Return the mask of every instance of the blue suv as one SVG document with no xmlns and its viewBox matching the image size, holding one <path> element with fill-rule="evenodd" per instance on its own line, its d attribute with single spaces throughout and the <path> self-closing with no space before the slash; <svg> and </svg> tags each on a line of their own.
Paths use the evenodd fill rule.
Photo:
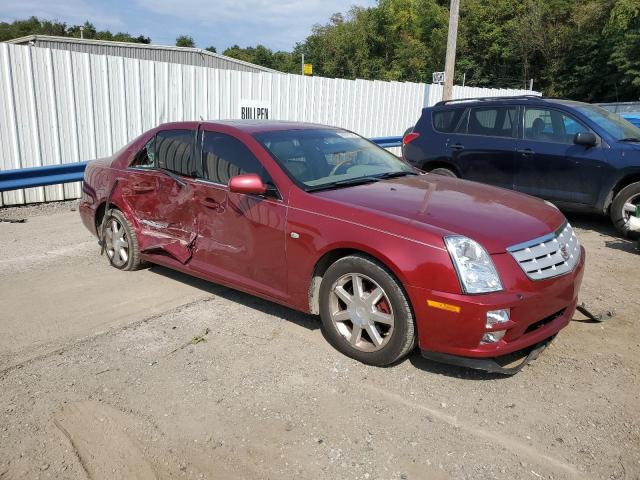
<svg viewBox="0 0 640 480">
<path fill-rule="evenodd" d="M 629 218 L 635 215 L 640 202 L 640 129 L 617 115 L 597 106 L 578 102 L 529 96 L 444 101 L 424 109 L 418 122 L 403 138 L 403 155 L 406 160 L 424 171 L 481 182 L 537 196 L 552 202 L 562 209 L 609 214 L 616 228 L 622 233 L 629 233 Z"/>
</svg>

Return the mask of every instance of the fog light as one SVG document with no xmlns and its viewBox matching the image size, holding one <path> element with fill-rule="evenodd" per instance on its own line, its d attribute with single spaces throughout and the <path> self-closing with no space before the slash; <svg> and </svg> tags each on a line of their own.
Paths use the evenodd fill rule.
<svg viewBox="0 0 640 480">
<path fill-rule="evenodd" d="M 502 324 L 509 322 L 510 318 L 510 309 L 501 309 L 500 310 L 488 311 L 486 317 L 486 328 L 493 328 Z"/>
<path fill-rule="evenodd" d="M 500 330 L 498 331 L 488 332 L 484 334 L 480 343 L 483 344 L 491 344 L 499 342 L 504 336 L 506 332 L 506 330 Z"/>
</svg>

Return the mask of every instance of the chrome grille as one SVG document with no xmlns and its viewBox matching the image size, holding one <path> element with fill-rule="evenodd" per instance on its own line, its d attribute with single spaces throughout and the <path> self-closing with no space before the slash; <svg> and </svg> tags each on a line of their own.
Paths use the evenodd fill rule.
<svg viewBox="0 0 640 480">
<path fill-rule="evenodd" d="M 580 244 L 570 224 L 566 223 L 554 233 L 524 243 L 513 246 L 507 249 L 529 278 L 533 280 L 541 280 L 565 274 L 573 270 L 580 258 Z"/>
</svg>

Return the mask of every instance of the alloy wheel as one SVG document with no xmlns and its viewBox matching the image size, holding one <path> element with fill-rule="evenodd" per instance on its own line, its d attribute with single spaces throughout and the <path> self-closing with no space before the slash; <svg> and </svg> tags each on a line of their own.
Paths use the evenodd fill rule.
<svg viewBox="0 0 640 480">
<path fill-rule="evenodd" d="M 106 242 L 106 251 L 110 261 L 113 265 L 119 268 L 125 266 L 129 258 L 129 245 L 125 228 L 116 218 L 112 217 L 109 221 L 105 232 Z"/>
<path fill-rule="evenodd" d="M 344 275 L 337 280 L 332 287 L 329 300 L 330 304 L 330 316 L 335 327 L 342 337 L 354 348 L 361 351 L 370 352 L 379 350 L 384 347 L 392 336 L 394 324 L 394 316 L 390 301 L 382 287 L 369 277 L 361 274 L 351 273 Z"/>
<path fill-rule="evenodd" d="M 622 217 L 624 221 L 625 226 L 627 225 L 631 217 L 635 217 L 637 207 L 640 203 L 640 194 L 636 194 L 627 199 L 622 208 Z"/>
</svg>

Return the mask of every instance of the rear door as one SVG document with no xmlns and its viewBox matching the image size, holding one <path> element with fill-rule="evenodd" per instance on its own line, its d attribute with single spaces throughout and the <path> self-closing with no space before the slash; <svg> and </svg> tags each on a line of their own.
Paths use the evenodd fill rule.
<svg viewBox="0 0 640 480">
<path fill-rule="evenodd" d="M 517 131 L 518 106 L 479 106 L 469 108 L 463 121 L 467 123 L 460 129 L 464 134 L 453 136 L 446 146 L 451 150 L 455 164 L 458 168 L 463 178 L 506 188 L 513 188 L 513 176 Z"/>
<path fill-rule="evenodd" d="M 187 263 L 191 257 L 191 252 L 196 236 L 195 219 L 191 211 L 193 188 L 187 179 L 195 172 L 194 146 L 195 130 L 190 129 L 161 130 L 150 140 L 136 157 L 123 184 L 123 198 L 133 215 L 139 227 L 138 238 L 142 253 L 164 253 L 183 263 Z"/>
<path fill-rule="evenodd" d="M 590 147 L 574 144 L 574 135 L 579 132 L 594 132 L 568 112 L 557 109 L 537 106 L 533 107 L 524 107 L 522 138 L 518 142 L 514 180 L 514 189 L 523 192 L 563 204 L 592 205 L 596 202 L 602 175 L 607 175 L 608 165 L 601 140 L 596 146 Z"/>
<path fill-rule="evenodd" d="M 228 186 L 229 179 L 240 174 L 255 173 L 261 176 L 265 184 L 273 184 L 271 176 L 250 148 L 235 136 L 206 127 L 199 139 L 203 169 L 201 177 L 194 185 L 194 209 L 196 214 L 199 237 L 191 266 L 206 274 L 217 277 L 276 298 L 284 298 L 287 293 L 287 276 L 285 246 L 285 232 L 287 208 L 278 194 L 260 195 L 250 195 L 230 192 Z"/>
</svg>

